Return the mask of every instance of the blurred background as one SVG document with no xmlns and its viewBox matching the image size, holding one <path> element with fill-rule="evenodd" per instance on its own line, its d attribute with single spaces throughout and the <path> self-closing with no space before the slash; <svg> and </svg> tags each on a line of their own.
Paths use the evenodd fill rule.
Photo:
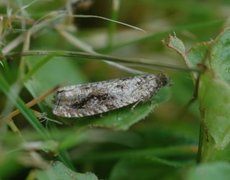
<svg viewBox="0 0 230 180">
<path fill-rule="evenodd" d="M 164 45 L 163 41 L 171 34 L 175 34 L 184 42 L 187 52 L 194 44 L 212 40 L 229 24 L 230 4 L 228 0 L 173 0 L 158 1 L 154 0 L 125 0 L 38 0 L 0 0 L 0 33 L 2 62 L 1 67 L 1 76 L 5 79 L 1 81 L 2 90 L 0 93 L 1 127 L 0 150 L 0 176 L 6 179 L 30 179 L 43 177 L 47 167 L 54 161 L 62 161 L 68 168 L 80 173 L 92 172 L 100 179 L 174 179 L 183 178 L 188 169 L 196 163 L 199 132 L 200 113 L 198 103 L 193 103 L 189 108 L 183 109 L 193 96 L 194 86 L 190 71 L 182 71 L 171 67 L 186 67 L 182 58 L 174 51 Z M 123 110 L 121 117 L 126 116 L 131 117 L 122 123 L 112 121 L 110 115 L 94 124 L 100 117 L 67 120 L 52 116 L 52 95 L 32 108 L 41 114 L 45 112 L 47 117 L 62 122 L 62 125 L 52 122 L 42 122 L 41 127 L 25 116 L 27 112 L 12 117 L 10 123 L 4 118 L 10 115 L 13 110 L 24 106 L 13 100 L 19 97 L 24 103 L 28 102 L 57 85 L 67 85 L 99 81 L 135 75 L 135 69 L 148 73 L 165 73 L 170 77 L 171 85 L 161 91 L 157 98 L 159 103 L 154 110 L 148 110 L 144 116 L 137 119 L 124 113 L 130 109 Z M 43 56 L 36 54 L 32 56 L 18 56 L 6 57 L 12 53 L 30 50 L 86 52 L 96 56 L 92 58 L 49 55 Z M 139 62 L 135 65 L 122 64 L 122 68 L 107 63 L 97 57 L 98 53 L 105 55 L 110 55 L 119 59 L 130 59 L 132 62 L 146 60 L 150 63 L 167 65 L 169 68 L 150 66 L 145 67 Z M 51 139 L 44 139 L 40 135 L 45 132 L 51 133 Z M 124 70 L 124 66 L 132 69 L 128 71 Z M 119 120 L 119 112 L 114 115 Z M 41 133 L 37 132 L 44 128 Z"/>
</svg>

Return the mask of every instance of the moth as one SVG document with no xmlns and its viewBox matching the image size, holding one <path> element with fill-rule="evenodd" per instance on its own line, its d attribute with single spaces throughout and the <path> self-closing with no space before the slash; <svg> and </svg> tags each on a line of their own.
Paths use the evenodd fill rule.
<svg viewBox="0 0 230 180">
<path fill-rule="evenodd" d="M 160 88 L 167 85 L 169 81 L 167 76 L 162 73 L 157 75 L 149 74 L 140 75 L 132 77 L 111 80 L 91 83 L 68 86 L 66 86 L 58 89 L 54 97 L 54 103 L 53 114 L 62 117 L 80 117 L 91 116 L 103 113 L 141 102 L 146 101 L 156 94 Z"/>
</svg>

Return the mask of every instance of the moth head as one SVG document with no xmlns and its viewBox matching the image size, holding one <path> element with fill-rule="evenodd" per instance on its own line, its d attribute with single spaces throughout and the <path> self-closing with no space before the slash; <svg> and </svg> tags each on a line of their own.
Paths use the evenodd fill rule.
<svg viewBox="0 0 230 180">
<path fill-rule="evenodd" d="M 158 81 L 160 85 L 161 86 L 165 86 L 169 84 L 171 84 L 170 79 L 169 80 L 168 76 L 164 75 L 166 74 L 161 73 L 159 74 L 158 75 Z"/>
</svg>

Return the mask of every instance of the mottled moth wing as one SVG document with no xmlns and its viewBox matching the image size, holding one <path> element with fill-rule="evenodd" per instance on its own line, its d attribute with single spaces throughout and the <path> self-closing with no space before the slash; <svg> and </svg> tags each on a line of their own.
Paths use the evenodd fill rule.
<svg viewBox="0 0 230 180">
<path fill-rule="evenodd" d="M 78 85 L 68 86 L 58 89 L 55 96 L 55 106 L 53 110 L 53 113 L 58 116 L 65 117 L 79 117 L 90 116 L 106 112 L 126 106 L 132 104 L 147 100 L 152 96 L 163 86 L 168 85 L 168 78 L 163 74 L 155 75 L 149 74 L 132 77 L 98 82 Z"/>
</svg>

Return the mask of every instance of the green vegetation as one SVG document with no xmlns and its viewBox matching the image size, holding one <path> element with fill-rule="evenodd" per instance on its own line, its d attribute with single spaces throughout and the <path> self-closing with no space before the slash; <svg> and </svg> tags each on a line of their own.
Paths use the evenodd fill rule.
<svg viewBox="0 0 230 180">
<path fill-rule="evenodd" d="M 0 2 L 0 46 L 1 50 L 0 73 L 0 179 L 81 179 L 109 179 L 113 180 L 134 179 L 176 179 L 203 180 L 230 179 L 229 147 L 230 139 L 230 31 L 229 19 L 230 5 L 228 1 L 193 1 L 167 0 L 163 1 L 151 0 L 122 1 L 118 0 L 96 0 L 92 3 L 88 0 L 79 1 L 63 0 L 50 1 L 40 0 L 11 0 Z M 58 86 L 99 81 L 135 75 L 140 72 L 151 73 L 158 73 L 163 72 L 169 76 L 171 83 L 148 101 L 113 111 L 97 116 L 78 118 L 62 118 L 52 115 L 53 99 L 53 94 Z"/>
</svg>

